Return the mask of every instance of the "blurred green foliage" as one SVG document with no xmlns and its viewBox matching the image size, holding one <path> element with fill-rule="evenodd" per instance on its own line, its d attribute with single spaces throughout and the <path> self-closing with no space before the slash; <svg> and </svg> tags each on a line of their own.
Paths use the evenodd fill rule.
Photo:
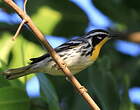
<svg viewBox="0 0 140 110">
<path fill-rule="evenodd" d="M 94 4 L 95 4 L 97 8 L 101 10 L 105 15 L 109 16 L 112 20 L 118 24 L 122 25 L 124 28 L 125 26 L 124 30 L 126 30 L 126 29 L 130 31 L 137 31 L 135 30 L 139 31 L 139 25 L 140 17 L 140 13 L 139 13 L 140 11 L 139 2 L 140 4 L 139 0 L 132 0 L 134 1 L 130 0 L 105 0 L 107 1 L 101 0 L 96 0 L 94 1 L 92 0 Z"/>
<path fill-rule="evenodd" d="M 140 86 L 139 74 L 140 60 L 139 56 L 134 58 L 129 56 L 118 53 L 113 47 L 113 41 L 111 41 L 102 49 L 100 57 L 93 65 L 76 76 L 79 80 L 88 90 L 88 91 L 99 106 L 100 106 L 101 110 L 135 110 L 139 109 L 139 106 L 135 106 L 130 100 L 128 96 L 128 89 L 135 86 Z M 29 98 L 25 90 L 26 80 L 29 80 L 32 75 L 18 79 L 9 81 L 1 76 L 0 79 L 0 110 L 32 110 L 30 109 L 39 110 L 77 110 L 77 109 L 81 110 L 90 109 L 89 107 L 72 86 L 69 81 L 65 81 L 65 77 L 56 77 L 42 74 L 38 74 L 37 77 L 39 78 L 41 94 L 40 98 Z M 42 32 L 46 35 L 50 35 L 65 36 L 69 37 L 78 35 L 82 35 L 84 31 L 88 24 L 88 19 L 85 13 L 78 7 L 70 1 L 62 0 L 39 0 L 41 1 L 28 0 L 27 7 L 27 12 L 31 17 L 33 21 Z M 41 46 L 35 38 L 33 34 L 28 27 L 23 27 L 22 31 L 16 40 L 17 41 L 11 41 L 11 36 L 13 36 L 18 26 L 17 24 L 11 24 L 0 22 L 0 72 L 8 68 L 12 68 L 22 66 L 28 64 L 30 58 L 39 56 L 45 53 Z M 137 0 L 133 1 L 129 0 L 94 0 L 95 5 L 99 9 L 113 21 L 118 24 L 124 27 L 122 31 L 126 29 L 133 30 L 138 29 L 139 21 L 139 1 Z M 14 13 L 11 8 L 7 7 L 4 3 L 0 1 L 0 6 L 5 12 L 10 13 Z M 122 30 L 118 25 L 114 28 L 117 30 Z"/>
</svg>

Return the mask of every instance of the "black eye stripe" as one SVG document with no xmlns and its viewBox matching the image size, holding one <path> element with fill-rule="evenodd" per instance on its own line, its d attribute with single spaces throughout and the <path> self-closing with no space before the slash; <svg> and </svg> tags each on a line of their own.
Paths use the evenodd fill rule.
<svg viewBox="0 0 140 110">
<path fill-rule="evenodd" d="M 102 35 L 104 34 L 100 35 L 97 35 L 92 38 L 92 46 L 94 47 L 95 46 L 104 39 L 107 35 Z M 101 39 L 97 38 L 99 37 L 103 38 Z"/>
</svg>

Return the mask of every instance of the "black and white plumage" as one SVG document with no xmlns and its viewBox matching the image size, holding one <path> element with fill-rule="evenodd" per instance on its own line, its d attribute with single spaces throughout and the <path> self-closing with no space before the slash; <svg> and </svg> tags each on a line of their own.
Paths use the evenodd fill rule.
<svg viewBox="0 0 140 110">
<path fill-rule="evenodd" d="M 98 30 L 94 30 L 89 32 L 82 37 L 75 39 L 69 41 L 55 48 L 55 50 L 60 56 L 64 61 L 73 74 L 75 74 L 81 71 L 86 68 L 94 62 L 97 58 L 99 54 L 100 50 L 100 49 L 106 41 L 110 39 L 109 37 L 109 33 L 106 31 L 99 29 Z M 51 57 L 48 53 L 44 55 L 37 58 L 32 58 L 29 60 L 33 61 L 27 66 L 19 68 L 13 69 L 9 69 L 1 73 L 6 75 L 8 79 L 12 79 L 20 77 L 31 73 L 42 72 L 47 73 L 53 75 L 64 75 L 64 73 L 57 67 L 55 62 L 54 62 Z"/>
</svg>

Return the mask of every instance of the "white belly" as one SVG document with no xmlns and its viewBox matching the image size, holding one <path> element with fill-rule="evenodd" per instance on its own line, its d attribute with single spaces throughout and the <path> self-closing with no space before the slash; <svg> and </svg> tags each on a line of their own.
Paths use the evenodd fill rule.
<svg viewBox="0 0 140 110">
<path fill-rule="evenodd" d="M 75 74 L 83 70 L 93 63 L 95 61 L 89 61 L 89 59 L 82 56 L 78 53 L 73 54 L 76 56 L 71 56 L 71 55 L 66 59 L 64 59 L 64 63 L 65 62 L 72 73 Z M 42 65 L 43 69 L 42 67 L 42 72 L 43 72 L 53 75 L 64 75 L 64 74 L 56 65 L 54 61 L 52 61 L 50 62 L 44 65 L 47 65 L 45 66 Z"/>
</svg>

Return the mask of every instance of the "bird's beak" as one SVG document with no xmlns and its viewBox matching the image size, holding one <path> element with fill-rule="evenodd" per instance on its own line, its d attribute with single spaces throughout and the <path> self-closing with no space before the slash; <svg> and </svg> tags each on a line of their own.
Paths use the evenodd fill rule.
<svg viewBox="0 0 140 110">
<path fill-rule="evenodd" d="M 113 34 L 108 37 L 111 39 L 116 39 L 120 38 L 120 35 L 118 34 Z"/>
</svg>

